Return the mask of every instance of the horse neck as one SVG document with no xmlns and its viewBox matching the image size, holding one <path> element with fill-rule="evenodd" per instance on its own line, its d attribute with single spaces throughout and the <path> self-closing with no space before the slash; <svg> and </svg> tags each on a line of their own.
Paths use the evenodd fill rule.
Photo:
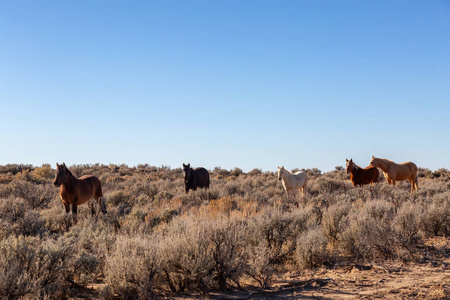
<svg viewBox="0 0 450 300">
<path fill-rule="evenodd" d="M 282 173 L 281 171 L 281 178 L 284 180 L 286 180 L 291 177 L 292 174 L 287 170 L 285 168 Z"/>
<path fill-rule="evenodd" d="M 384 159 L 378 159 L 377 162 L 378 167 L 383 170 L 386 170 L 389 163 L 389 161 Z"/>
<path fill-rule="evenodd" d="M 193 182 L 195 179 L 196 173 L 194 169 L 192 168 L 190 168 L 189 171 L 190 177 L 189 175 L 188 182 Z"/>
<path fill-rule="evenodd" d="M 78 179 L 69 171 L 67 171 L 66 178 L 65 182 L 61 185 L 64 185 L 66 190 L 67 188 L 68 190 L 72 189 L 76 186 L 77 182 Z"/>
<path fill-rule="evenodd" d="M 353 167 L 351 171 L 351 174 L 355 174 L 360 168 L 360 167 L 353 163 Z"/>
</svg>

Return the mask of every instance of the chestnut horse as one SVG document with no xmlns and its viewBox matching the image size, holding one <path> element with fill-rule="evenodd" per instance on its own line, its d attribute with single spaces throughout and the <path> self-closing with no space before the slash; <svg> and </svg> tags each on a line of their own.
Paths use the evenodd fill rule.
<svg viewBox="0 0 450 300">
<path fill-rule="evenodd" d="M 347 173 L 351 173 L 351 180 L 353 184 L 354 187 L 361 186 L 366 185 L 364 184 L 369 184 L 373 185 L 373 183 L 375 183 L 379 181 L 379 172 L 377 168 L 372 166 L 368 166 L 364 169 L 355 164 L 350 158 L 350 160 L 346 159 L 346 169 Z"/>
<path fill-rule="evenodd" d="M 102 197 L 103 197 L 101 184 L 99 179 L 92 175 L 87 175 L 83 176 L 78 179 L 71 173 L 64 163 L 61 165 L 57 164 L 56 176 L 53 184 L 58 187 L 61 186 L 60 191 L 60 195 L 67 214 L 70 209 L 70 203 L 72 206 L 72 213 L 76 215 L 78 206 L 83 204 L 94 198 L 101 208 L 102 213 L 106 213 L 106 207 L 102 201 Z M 91 205 L 91 212 L 94 213 L 94 207 Z"/>
<path fill-rule="evenodd" d="M 372 156 L 372 159 L 369 165 L 380 168 L 383 172 L 388 184 L 392 183 L 395 187 L 395 181 L 399 181 L 408 180 L 411 184 L 411 192 L 418 189 L 418 177 L 417 166 L 412 162 L 406 162 L 399 164 L 387 159 L 383 159 Z"/>
</svg>

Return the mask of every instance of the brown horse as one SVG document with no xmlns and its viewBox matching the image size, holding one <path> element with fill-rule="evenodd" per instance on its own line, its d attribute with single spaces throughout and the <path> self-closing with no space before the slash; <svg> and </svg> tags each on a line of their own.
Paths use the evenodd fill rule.
<svg viewBox="0 0 450 300">
<path fill-rule="evenodd" d="M 201 167 L 194 169 L 190 168 L 190 163 L 186 165 L 183 162 L 183 169 L 185 185 L 186 194 L 188 193 L 189 189 L 191 189 L 195 191 L 197 188 L 203 188 L 208 189 L 210 184 L 210 180 L 209 173 L 205 168 Z"/>
<path fill-rule="evenodd" d="M 417 166 L 412 162 L 406 162 L 399 164 L 387 159 L 383 159 L 372 156 L 372 159 L 369 165 L 380 168 L 383 172 L 388 184 L 392 183 L 395 187 L 395 181 L 399 181 L 408 180 L 411 184 L 411 192 L 418 189 L 418 179 Z"/>
<path fill-rule="evenodd" d="M 67 214 L 70 209 L 70 203 L 72 206 L 72 213 L 76 215 L 78 206 L 83 204 L 94 198 L 101 208 L 102 213 L 106 213 L 106 207 L 102 201 L 102 197 L 103 197 L 101 184 L 99 179 L 92 175 L 87 175 L 83 176 L 78 179 L 74 176 L 66 166 L 64 162 L 62 165 L 57 164 L 56 176 L 53 184 L 58 187 L 61 186 L 60 191 L 60 195 Z M 94 207 L 91 205 L 91 212 L 94 213 Z"/>
<path fill-rule="evenodd" d="M 365 168 L 364 169 L 358 166 L 350 159 L 351 160 L 346 159 L 346 169 L 347 173 L 351 173 L 351 180 L 353 184 L 354 187 L 361 186 L 366 185 L 364 184 L 369 184 L 373 185 L 373 183 L 375 183 L 379 181 L 379 172 L 377 168 L 372 166 L 369 166 Z"/>
</svg>

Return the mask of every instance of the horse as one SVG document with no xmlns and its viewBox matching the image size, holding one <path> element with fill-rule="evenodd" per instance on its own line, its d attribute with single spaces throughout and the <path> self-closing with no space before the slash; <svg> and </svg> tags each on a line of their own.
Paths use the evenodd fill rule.
<svg viewBox="0 0 450 300">
<path fill-rule="evenodd" d="M 289 200 L 289 195 L 291 191 L 295 200 L 295 190 L 301 191 L 302 195 L 305 193 L 308 180 L 308 176 L 306 172 L 303 171 L 299 171 L 293 174 L 284 168 L 284 166 L 281 167 L 277 166 L 278 169 L 277 174 L 278 180 L 281 181 L 286 194 L 287 199 Z M 298 207 L 298 202 L 297 205 Z"/>
<path fill-rule="evenodd" d="M 199 188 L 205 188 L 206 191 L 209 187 L 210 183 L 210 178 L 209 173 L 205 168 L 201 167 L 194 169 L 191 168 L 189 162 L 186 166 L 183 162 L 183 169 L 185 186 L 186 194 L 188 194 L 188 192 L 191 188 L 194 192 L 195 191 Z"/>
<path fill-rule="evenodd" d="M 364 169 L 355 164 L 352 159 L 348 160 L 347 158 L 346 161 L 346 168 L 347 174 L 350 173 L 351 175 L 351 180 L 354 187 L 361 186 L 368 184 L 374 185 L 372 184 L 375 183 L 379 181 L 379 172 L 377 168 L 372 166 L 368 166 Z"/>
<path fill-rule="evenodd" d="M 377 158 L 372 155 L 372 159 L 369 165 L 380 168 L 383 172 L 388 184 L 392 183 L 395 187 L 395 182 L 398 181 L 408 180 L 411 184 L 411 192 L 418 189 L 418 177 L 417 166 L 412 162 L 406 162 L 399 164 L 387 159 Z"/>
<path fill-rule="evenodd" d="M 92 175 L 87 175 L 77 178 L 71 173 L 64 163 L 61 165 L 57 164 L 56 174 L 54 184 L 56 187 L 60 187 L 60 194 L 66 213 L 69 213 L 70 205 L 72 205 L 72 214 L 77 215 L 77 207 L 87 202 L 93 198 L 95 199 L 101 208 L 102 213 L 106 214 L 106 207 L 102 201 L 103 194 L 100 180 L 96 177 Z M 94 207 L 89 204 L 91 208 L 91 213 L 94 213 Z"/>
</svg>

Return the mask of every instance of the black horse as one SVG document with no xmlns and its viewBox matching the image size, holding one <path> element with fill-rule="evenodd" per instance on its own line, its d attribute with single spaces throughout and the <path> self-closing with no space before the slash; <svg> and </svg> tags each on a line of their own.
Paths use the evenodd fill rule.
<svg viewBox="0 0 450 300">
<path fill-rule="evenodd" d="M 201 167 L 194 169 L 190 168 L 190 163 L 186 165 L 183 162 L 183 169 L 185 185 L 186 193 L 187 194 L 190 188 L 191 189 L 195 191 L 198 188 L 203 188 L 208 189 L 210 184 L 209 172 L 205 169 L 206 168 Z"/>
</svg>

